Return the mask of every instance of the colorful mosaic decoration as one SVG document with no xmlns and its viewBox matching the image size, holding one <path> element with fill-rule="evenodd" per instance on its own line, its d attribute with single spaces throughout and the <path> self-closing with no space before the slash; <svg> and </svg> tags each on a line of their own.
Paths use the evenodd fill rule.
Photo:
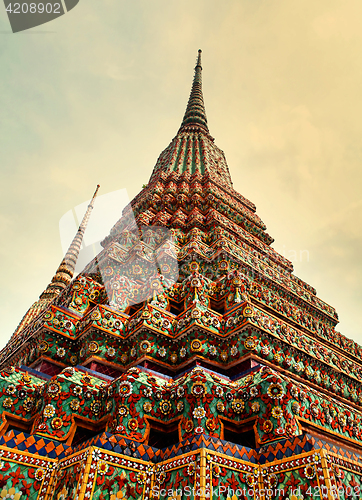
<svg viewBox="0 0 362 500">
<path fill-rule="evenodd" d="M 224 153 L 215 144 L 208 129 L 201 84 L 201 54 L 199 50 L 190 97 L 180 130 L 158 159 L 148 183 L 130 204 L 102 243 L 103 251 L 74 279 L 75 266 L 98 186 L 78 231 L 51 283 L 27 312 L 5 348 L 0 352 L 0 404 L 3 412 L 0 427 L 0 499 L 63 500 L 110 500 L 127 499 L 178 500 L 191 499 L 259 500 L 346 499 L 362 497 L 362 347 L 334 330 L 339 320 L 334 309 L 317 297 L 315 289 L 293 274 L 293 264 L 271 247 L 272 240 L 252 203 L 234 190 Z"/>
</svg>

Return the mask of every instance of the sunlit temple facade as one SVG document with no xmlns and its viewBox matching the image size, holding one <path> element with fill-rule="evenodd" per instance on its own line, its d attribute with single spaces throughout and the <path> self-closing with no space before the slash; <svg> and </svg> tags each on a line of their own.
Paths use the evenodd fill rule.
<svg viewBox="0 0 362 500">
<path fill-rule="evenodd" d="M 285 500 L 362 498 L 362 384 L 361 347 L 335 330 L 338 320 L 335 310 L 318 297 L 315 289 L 293 274 L 292 263 L 272 248 L 272 240 L 253 203 L 234 190 L 224 152 L 217 147 L 209 131 L 202 92 L 201 54 L 199 50 L 189 102 L 179 131 L 157 161 L 148 183 L 120 215 L 119 220 L 102 243 L 103 250 L 75 277 L 75 267 L 88 221 L 96 200 L 97 188 L 70 247 L 46 290 L 27 312 L 0 355 L 0 403 L 3 411 L 0 432 L 0 498 L 43 500 L 191 499 L 260 500 L 278 498 Z"/>
</svg>

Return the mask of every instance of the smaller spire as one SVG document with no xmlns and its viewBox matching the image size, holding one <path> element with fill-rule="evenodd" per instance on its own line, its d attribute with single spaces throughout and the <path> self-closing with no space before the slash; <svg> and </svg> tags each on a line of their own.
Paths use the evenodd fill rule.
<svg viewBox="0 0 362 500">
<path fill-rule="evenodd" d="M 18 335 L 22 331 L 46 309 L 54 298 L 58 296 L 61 291 L 70 283 L 74 273 L 83 238 L 91 212 L 94 206 L 94 202 L 100 186 L 98 184 L 96 189 L 76 234 L 65 255 L 52 280 L 45 290 L 40 296 L 38 300 L 31 306 L 22 319 L 9 342 L 10 346 L 13 337 Z"/>
<path fill-rule="evenodd" d="M 202 90 L 202 74 L 201 55 L 202 51 L 199 48 L 193 83 L 189 99 L 184 117 L 181 125 L 180 130 L 187 126 L 191 125 L 195 125 L 201 127 L 207 132 L 209 132 L 207 122 Z"/>
<path fill-rule="evenodd" d="M 89 204 L 77 232 L 66 253 L 51 282 L 47 287 L 45 291 L 40 295 L 40 299 L 52 300 L 54 298 L 70 283 L 73 277 L 84 235 L 94 204 L 100 185 L 98 185 Z"/>
</svg>

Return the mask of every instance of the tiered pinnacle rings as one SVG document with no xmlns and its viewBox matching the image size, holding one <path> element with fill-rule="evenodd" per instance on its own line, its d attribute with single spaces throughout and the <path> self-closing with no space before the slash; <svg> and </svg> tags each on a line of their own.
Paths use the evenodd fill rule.
<svg viewBox="0 0 362 500">
<path fill-rule="evenodd" d="M 94 198 L 74 242 L 40 301 L 46 300 L 46 307 L 32 310 L 1 353 L 0 398 L 4 414 L 0 440 L 2 497 L 45 499 L 81 499 L 114 500 L 122 498 L 180 500 L 186 498 L 266 499 L 341 498 L 360 497 L 362 471 L 361 452 L 362 389 L 361 347 L 334 330 L 338 320 L 335 310 L 317 297 L 315 289 L 293 274 L 293 264 L 269 246 L 273 241 L 253 204 L 234 190 L 225 156 L 209 134 L 202 91 L 201 54 L 199 50 L 191 93 L 180 129 L 168 147 L 159 156 L 149 182 L 126 209 L 103 243 L 103 251 L 72 281 L 76 256 Z"/>
</svg>

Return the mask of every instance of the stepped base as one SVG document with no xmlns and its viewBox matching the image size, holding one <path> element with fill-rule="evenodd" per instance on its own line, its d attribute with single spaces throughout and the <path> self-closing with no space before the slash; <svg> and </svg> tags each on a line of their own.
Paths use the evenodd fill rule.
<svg viewBox="0 0 362 500">
<path fill-rule="evenodd" d="M 299 500 L 307 495 L 317 499 L 328 498 L 348 498 L 359 498 L 362 481 L 362 457 L 327 441 L 318 439 L 308 434 L 285 440 L 255 450 L 205 435 L 198 435 L 168 448 L 158 449 L 109 433 L 103 433 L 73 448 L 58 442 L 11 430 L 0 439 L 2 498 L 9 493 L 9 498 L 30 498 L 34 500 L 96 499 L 100 500 L 164 498 L 168 500 L 180 500 L 186 498 L 206 498 L 247 499 L 290 498 Z"/>
</svg>

